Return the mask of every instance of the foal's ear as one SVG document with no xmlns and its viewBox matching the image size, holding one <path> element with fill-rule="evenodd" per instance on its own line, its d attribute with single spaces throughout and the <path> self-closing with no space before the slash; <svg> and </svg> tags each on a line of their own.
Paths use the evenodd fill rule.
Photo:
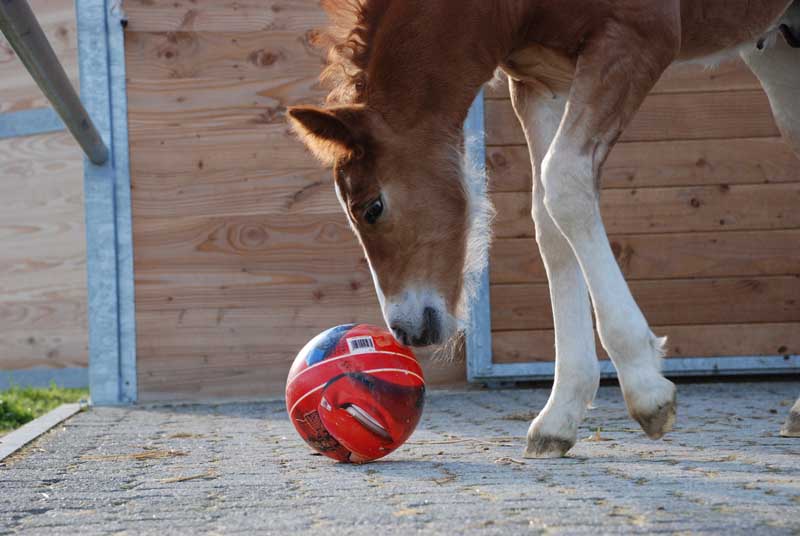
<svg viewBox="0 0 800 536">
<path fill-rule="evenodd" d="M 365 136 L 364 131 L 364 108 L 345 106 L 325 109 L 311 106 L 297 106 L 288 108 L 288 114 L 291 125 L 314 155 L 326 165 L 332 165 L 338 160 L 344 158 L 360 157 L 364 151 Z"/>
</svg>

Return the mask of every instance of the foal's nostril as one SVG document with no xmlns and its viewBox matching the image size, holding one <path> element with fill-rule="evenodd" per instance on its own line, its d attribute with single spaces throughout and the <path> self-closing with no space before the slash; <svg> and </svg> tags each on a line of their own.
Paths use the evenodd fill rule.
<svg viewBox="0 0 800 536">
<path fill-rule="evenodd" d="M 426 307 L 423 312 L 423 328 L 421 337 L 423 344 L 436 344 L 440 343 L 441 329 L 438 313 L 432 307 Z"/>
<path fill-rule="evenodd" d="M 395 338 L 404 345 L 409 346 L 409 337 L 407 332 L 401 327 L 396 325 L 392 325 L 391 328 Z"/>
</svg>

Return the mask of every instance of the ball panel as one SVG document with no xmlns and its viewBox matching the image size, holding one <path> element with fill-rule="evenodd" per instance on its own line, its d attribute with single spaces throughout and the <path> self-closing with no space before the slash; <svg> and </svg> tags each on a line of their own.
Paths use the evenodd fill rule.
<svg viewBox="0 0 800 536">
<path fill-rule="evenodd" d="M 380 352 L 353 355 L 349 354 L 337 357 L 332 357 L 311 367 L 307 367 L 295 374 L 287 384 L 286 391 L 288 410 L 300 396 L 329 379 L 344 373 L 364 371 L 368 369 L 389 368 L 402 370 L 410 372 L 409 377 L 398 379 L 399 383 L 406 383 L 412 385 L 418 382 L 424 383 L 422 370 L 419 364 L 415 359 L 404 354 Z"/>
</svg>

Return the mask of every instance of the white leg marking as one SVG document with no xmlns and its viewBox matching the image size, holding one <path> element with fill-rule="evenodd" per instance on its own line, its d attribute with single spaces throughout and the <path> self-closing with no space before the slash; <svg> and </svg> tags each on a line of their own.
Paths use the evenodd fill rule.
<svg viewBox="0 0 800 536">
<path fill-rule="evenodd" d="M 780 433 L 783 437 L 795 437 L 800 438 L 800 397 L 790 411 L 790 412 Z"/>
<path fill-rule="evenodd" d="M 672 426 L 674 419 L 673 405 L 675 392 L 674 385 L 663 377 L 660 373 L 664 339 L 655 338 L 630 292 L 610 247 L 601 218 L 591 159 L 557 142 L 549 150 L 543 164 L 544 202 L 548 211 L 573 248 L 587 281 L 594 306 L 600 339 L 616 366 L 620 382 L 631 415 L 638 420 L 650 437 L 659 437 Z"/>
<path fill-rule="evenodd" d="M 512 101 L 527 138 L 533 167 L 533 192 L 532 215 L 535 223 L 537 243 L 547 271 L 554 319 L 556 346 L 556 366 L 554 383 L 548 402 L 530 426 L 525 455 L 529 457 L 556 457 L 564 455 L 576 442 L 578 427 L 595 395 L 599 382 L 599 366 L 597 361 L 588 291 L 579 264 L 569 244 L 554 223 L 544 205 L 544 192 L 541 182 L 541 163 L 562 118 L 566 103 L 565 95 L 545 95 L 534 87 L 511 81 Z"/>
</svg>

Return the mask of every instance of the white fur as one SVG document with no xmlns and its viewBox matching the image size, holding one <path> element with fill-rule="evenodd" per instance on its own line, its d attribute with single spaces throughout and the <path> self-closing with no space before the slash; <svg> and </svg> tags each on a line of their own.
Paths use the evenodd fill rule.
<svg viewBox="0 0 800 536">
<path fill-rule="evenodd" d="M 492 236 L 492 224 L 495 214 L 494 208 L 487 194 L 487 179 L 484 166 L 480 163 L 472 161 L 468 152 L 457 151 L 463 190 L 467 199 L 467 216 L 469 226 L 466 241 L 465 260 L 461 272 L 462 282 L 462 290 L 459 302 L 456 306 L 456 316 L 462 329 L 466 324 L 470 313 L 469 309 L 480 285 L 482 275 L 488 266 L 489 252 Z M 466 140 L 466 146 L 475 142 L 472 140 Z"/>
<path fill-rule="evenodd" d="M 674 386 L 660 374 L 664 340 L 655 338 L 630 292 L 610 247 L 600 214 L 595 177 L 590 158 L 583 155 L 579 147 L 573 146 L 573 140 L 566 137 L 557 137 L 544 160 L 542 178 L 545 190 L 545 205 L 556 224 L 568 240 L 579 261 L 592 297 L 600 340 L 617 368 L 619 380 L 632 415 L 650 415 L 674 397 Z"/>
<path fill-rule="evenodd" d="M 536 227 L 537 242 L 548 274 L 556 335 L 556 368 L 552 392 L 544 408 L 532 423 L 528 433 L 529 445 L 525 455 L 535 457 L 564 455 L 563 446 L 543 449 L 536 447 L 547 439 L 557 438 L 569 444 L 576 442 L 578 426 L 595 395 L 599 382 L 599 368 L 597 360 L 588 293 L 580 267 L 570 246 L 551 218 L 544 205 L 544 190 L 541 182 L 542 160 L 556 132 L 564 112 L 566 101 L 566 95 L 546 96 L 536 89 L 511 81 L 512 100 L 529 144 L 534 178 L 532 214 Z"/>
</svg>

